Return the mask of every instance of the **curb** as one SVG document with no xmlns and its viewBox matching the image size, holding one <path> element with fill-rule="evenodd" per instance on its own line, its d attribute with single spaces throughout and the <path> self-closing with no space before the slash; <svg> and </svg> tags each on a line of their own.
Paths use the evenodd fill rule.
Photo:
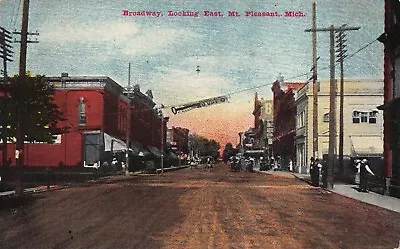
<svg viewBox="0 0 400 249">
<path fill-rule="evenodd" d="M 295 174 L 292 174 L 295 178 L 305 182 L 309 184 L 310 185 L 312 185 L 312 181 L 309 179 L 300 177 Z"/>
<path fill-rule="evenodd" d="M 164 172 L 165 172 L 178 170 L 190 167 L 186 165 L 184 166 L 174 167 L 166 168 L 165 168 L 162 170 L 164 174 Z M 161 173 L 161 169 L 156 169 L 156 173 L 159 174 Z"/>
<path fill-rule="evenodd" d="M 33 194 L 47 192 L 59 190 L 64 189 L 69 187 L 67 186 L 62 186 L 54 185 L 49 187 L 49 189 L 46 187 L 28 188 L 24 189 L 24 194 L 22 195 L 31 195 Z M 16 190 L 12 190 L 10 191 L 0 192 L 0 198 L 4 198 L 16 196 L 15 191 Z"/>
</svg>

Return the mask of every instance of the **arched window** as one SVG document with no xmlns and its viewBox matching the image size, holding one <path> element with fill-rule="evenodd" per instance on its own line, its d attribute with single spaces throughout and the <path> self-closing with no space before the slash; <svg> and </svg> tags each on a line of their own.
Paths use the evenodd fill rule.
<svg viewBox="0 0 400 249">
<path fill-rule="evenodd" d="M 86 106 L 85 101 L 83 97 L 80 97 L 78 107 L 78 124 L 81 125 L 85 125 L 86 123 Z"/>
</svg>

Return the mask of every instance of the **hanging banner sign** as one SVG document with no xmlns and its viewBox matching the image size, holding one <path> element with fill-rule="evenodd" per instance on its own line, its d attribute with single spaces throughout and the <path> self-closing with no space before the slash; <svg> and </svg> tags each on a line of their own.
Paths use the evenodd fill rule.
<svg viewBox="0 0 400 249">
<path fill-rule="evenodd" d="M 216 104 L 227 103 L 228 101 L 228 96 L 219 96 L 217 97 L 211 98 L 189 103 L 174 107 L 171 107 L 171 110 L 173 114 L 176 114 L 189 111 L 196 108 L 200 108 Z"/>
</svg>

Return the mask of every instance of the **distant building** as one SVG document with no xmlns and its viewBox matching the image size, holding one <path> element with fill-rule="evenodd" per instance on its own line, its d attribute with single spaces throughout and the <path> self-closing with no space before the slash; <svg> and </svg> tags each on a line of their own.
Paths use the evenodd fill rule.
<svg viewBox="0 0 400 249">
<path fill-rule="evenodd" d="M 258 149 L 255 145 L 255 129 L 251 127 L 248 130 L 243 133 L 243 146 L 244 152 L 248 150 L 253 150 Z"/>
<path fill-rule="evenodd" d="M 254 103 L 254 112 L 253 110 L 254 120 L 255 144 L 256 148 L 265 150 L 267 156 L 271 156 L 272 154 L 273 127 L 273 101 L 271 100 L 258 99 L 258 95 L 256 92 Z"/>
<path fill-rule="evenodd" d="M 274 82 L 271 89 L 273 93 L 273 120 L 274 124 L 273 139 L 273 153 L 275 158 L 281 158 L 283 165 L 288 165 L 289 160 L 295 161 L 296 157 L 295 143 L 296 127 L 296 108 L 295 97 L 294 97 L 296 90 L 303 86 L 305 83 L 291 82 L 284 82 L 283 76 Z"/>
<path fill-rule="evenodd" d="M 178 155 L 183 153 L 184 154 L 188 155 L 189 151 L 188 142 L 189 144 L 189 130 L 185 128 L 179 127 L 173 127 L 168 129 L 167 134 L 167 144 L 174 153 Z"/>
<path fill-rule="evenodd" d="M 347 163 L 347 169 L 351 170 L 349 163 L 351 163 L 350 158 L 363 157 L 377 158 L 380 159 L 383 155 L 383 113 L 376 108 L 383 100 L 383 82 L 379 80 L 344 79 L 344 106 L 343 110 L 344 116 L 344 146 L 343 153 Z M 313 99 L 312 84 L 306 84 L 297 91 L 296 102 L 297 109 L 296 114 L 296 131 L 297 171 L 303 173 L 308 173 L 310 159 L 313 155 Z M 322 159 L 324 155 L 328 155 L 329 139 L 329 115 L 330 93 L 330 84 L 329 80 L 322 80 L 319 82 L 318 103 L 318 157 Z M 339 94 L 336 95 L 336 112 L 337 116 L 336 123 L 337 139 L 335 152 L 338 156 L 339 136 Z M 337 93 L 340 93 L 340 85 L 338 85 Z"/>
</svg>

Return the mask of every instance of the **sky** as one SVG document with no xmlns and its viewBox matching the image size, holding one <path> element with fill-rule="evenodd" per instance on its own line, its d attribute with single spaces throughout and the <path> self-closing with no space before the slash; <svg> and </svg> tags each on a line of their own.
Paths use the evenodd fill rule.
<svg viewBox="0 0 400 249">
<path fill-rule="evenodd" d="M 164 105 L 164 115 L 170 117 L 169 127 L 176 126 L 188 128 L 191 132 L 216 140 L 223 146 L 228 142 L 238 144 L 238 132 L 244 131 L 253 126 L 254 119 L 252 115 L 255 93 L 266 99 L 272 98 L 271 85 L 281 73 L 286 81 L 304 82 L 310 77 L 311 59 L 311 34 L 303 31 L 311 27 L 311 0 L 126 0 L 104 1 L 96 0 L 78 1 L 30 0 L 29 31 L 41 34 L 30 39 L 38 39 L 39 43 L 31 43 L 28 47 L 27 71 L 50 76 L 58 76 L 65 72 L 72 76 L 94 75 L 108 76 L 124 87 L 128 85 L 128 64 L 131 63 L 131 85 L 139 84 L 142 92 L 152 89 L 156 105 Z M 371 42 L 369 46 L 345 62 L 345 77 L 382 79 L 383 75 L 383 45 L 373 41 L 383 32 L 384 8 L 383 0 L 370 0 L 354 1 L 348 0 L 326 1 L 317 1 L 317 27 L 339 26 L 345 23 L 349 26 L 359 26 L 361 30 L 348 32 L 348 55 L 352 54 Z M 20 29 L 22 6 L 20 0 L 0 0 L 0 26 L 12 31 Z M 319 78 L 329 78 L 329 33 L 319 32 L 317 38 L 317 51 L 319 57 Z M 174 115 L 168 108 L 221 95 L 229 95 L 229 103 L 214 105 Z M 14 43 L 15 61 L 9 64 L 9 74 L 18 73 L 19 43 Z M 246 16 L 246 11 L 273 13 L 277 12 L 283 16 Z M 297 17 L 285 17 L 285 11 L 296 11 L 305 15 Z M 160 17 L 136 15 L 144 12 L 161 12 Z M 204 11 L 221 12 L 222 16 L 204 16 Z M 199 12 L 198 17 L 178 15 L 181 12 Z M 228 11 L 237 11 L 240 16 L 228 16 Z M 176 12 L 177 16 L 168 16 L 169 11 Z M 135 13 L 135 15 L 124 15 L 124 11 Z"/>
</svg>

